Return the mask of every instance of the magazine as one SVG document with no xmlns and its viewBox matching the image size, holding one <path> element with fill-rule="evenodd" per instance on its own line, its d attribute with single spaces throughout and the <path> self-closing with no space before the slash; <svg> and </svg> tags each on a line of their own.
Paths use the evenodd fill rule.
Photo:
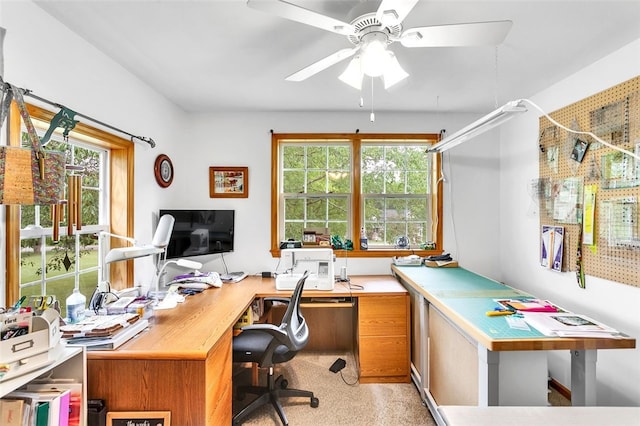
<svg viewBox="0 0 640 426">
<path fill-rule="evenodd" d="M 620 333 L 615 329 L 598 322 L 584 315 L 567 312 L 548 313 L 542 312 L 524 312 L 523 314 L 526 322 L 531 326 L 547 336 L 570 337 L 606 337 L 611 338 L 620 337 Z"/>
</svg>

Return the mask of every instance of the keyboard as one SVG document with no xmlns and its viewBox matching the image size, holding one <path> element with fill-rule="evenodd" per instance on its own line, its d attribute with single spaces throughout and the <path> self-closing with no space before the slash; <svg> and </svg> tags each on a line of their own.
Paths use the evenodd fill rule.
<svg viewBox="0 0 640 426">
<path fill-rule="evenodd" d="M 230 272 L 226 274 L 222 274 L 220 275 L 220 279 L 224 282 L 238 282 L 242 280 L 247 277 L 246 273 L 242 271 L 237 271 L 239 272 Z"/>
</svg>

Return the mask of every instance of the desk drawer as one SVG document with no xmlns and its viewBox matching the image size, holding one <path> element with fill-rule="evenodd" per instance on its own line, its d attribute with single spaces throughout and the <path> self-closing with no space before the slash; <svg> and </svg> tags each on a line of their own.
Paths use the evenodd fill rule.
<svg viewBox="0 0 640 426">
<path fill-rule="evenodd" d="M 390 382 L 409 382 L 410 376 L 409 305 L 409 298 L 408 293 L 403 295 L 385 296 L 363 296 L 358 299 L 358 354 L 361 379 L 361 383 Z"/>
<path fill-rule="evenodd" d="M 408 295 L 400 295 L 398 296 L 370 297 L 361 297 L 359 301 L 358 311 L 359 323 L 359 336 L 388 336 L 407 335 L 408 321 Z"/>
</svg>

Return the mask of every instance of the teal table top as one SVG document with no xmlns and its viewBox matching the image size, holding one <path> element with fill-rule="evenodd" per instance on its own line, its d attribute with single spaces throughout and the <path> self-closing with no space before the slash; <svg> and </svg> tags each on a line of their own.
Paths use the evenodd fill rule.
<svg viewBox="0 0 640 426">
<path fill-rule="evenodd" d="M 498 305 L 494 299 L 512 299 L 533 297 L 531 295 L 498 282 L 474 273 L 462 268 L 433 268 L 422 266 L 393 266 L 416 285 L 433 297 L 437 298 L 438 302 L 445 306 L 471 325 L 491 339 L 549 338 L 530 326 L 528 331 L 509 326 L 509 316 L 486 316 L 487 311 L 493 311 Z"/>
</svg>

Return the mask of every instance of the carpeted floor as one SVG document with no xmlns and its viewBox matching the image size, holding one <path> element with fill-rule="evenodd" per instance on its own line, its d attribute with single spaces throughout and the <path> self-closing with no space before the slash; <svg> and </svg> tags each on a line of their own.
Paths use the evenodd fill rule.
<svg viewBox="0 0 640 426">
<path fill-rule="evenodd" d="M 308 399 L 290 399 L 283 402 L 284 409 L 291 426 L 306 425 L 366 425 L 370 426 L 383 425 L 415 425 L 428 426 L 436 425 L 428 410 L 422 403 L 418 392 L 413 384 L 346 384 L 356 382 L 353 357 L 333 354 L 300 353 L 292 360 L 276 370 L 276 375 L 283 374 L 289 383 L 289 387 L 313 391 L 315 396 L 319 398 L 319 407 L 311 408 Z M 267 404 L 250 416 L 244 425 L 279 425 L 280 421 L 272 406 Z M 250 369 L 234 366 L 234 386 L 239 383 L 247 385 L 250 381 Z M 347 361 L 347 365 L 340 373 L 333 373 L 328 369 L 338 356 Z M 254 395 L 247 395 L 244 401 L 233 400 L 234 414 L 253 399 Z M 266 374 L 261 371 L 261 378 Z"/>
<path fill-rule="evenodd" d="M 436 424 L 428 410 L 422 403 L 416 387 L 412 384 L 357 384 L 353 356 L 343 354 L 324 354 L 301 352 L 290 362 L 276 368 L 276 377 L 281 373 L 289 381 L 289 387 L 312 391 L 319 400 L 319 407 L 311 408 L 309 399 L 301 398 L 284 399 L 283 404 L 290 426 L 357 425 L 377 426 L 388 425 L 406 425 L 435 426 Z M 234 364 L 233 382 L 234 386 L 233 414 L 235 414 L 256 396 L 248 394 L 243 402 L 236 400 L 235 386 L 239 384 L 249 384 L 251 380 L 251 370 Z M 279 418 L 271 405 L 265 405 L 253 414 L 245 421 L 244 425 L 281 425 Z M 551 388 L 549 396 L 550 405 L 570 405 L 570 401 Z M 346 367 L 339 373 L 333 373 L 328 369 L 339 356 L 347 361 Z M 260 375 L 261 381 L 267 372 L 261 371 Z"/>
</svg>

